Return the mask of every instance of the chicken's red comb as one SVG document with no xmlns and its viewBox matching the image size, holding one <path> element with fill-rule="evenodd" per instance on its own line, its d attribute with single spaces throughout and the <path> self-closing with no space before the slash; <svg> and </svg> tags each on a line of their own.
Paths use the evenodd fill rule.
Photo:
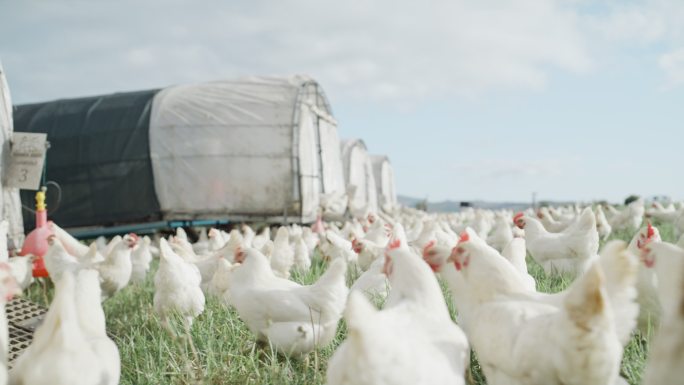
<svg viewBox="0 0 684 385">
<path fill-rule="evenodd" d="M 647 224 L 647 237 L 650 238 L 654 236 L 655 235 L 655 231 L 650 221 L 648 221 Z"/>
<path fill-rule="evenodd" d="M 423 256 L 425 257 L 427 254 L 428 250 L 435 246 L 436 242 L 435 240 L 431 240 L 424 246 L 423 251 Z"/>
<path fill-rule="evenodd" d="M 516 222 L 516 221 L 524 216 L 524 213 L 522 212 L 517 213 L 513 218 L 513 221 Z"/>
<path fill-rule="evenodd" d="M 468 242 L 469 240 L 469 234 L 465 231 L 464 231 L 460 234 L 459 243 L 464 242 Z"/>
<path fill-rule="evenodd" d="M 4 285 L 6 292 L 5 296 L 5 300 L 9 302 L 13 299 L 14 295 L 21 293 L 21 289 L 14 278 L 10 275 L 1 280 L 3 285 Z"/>
<path fill-rule="evenodd" d="M 352 246 L 352 250 L 358 254 L 363 250 L 363 244 L 355 238 L 351 240 Z"/>
<path fill-rule="evenodd" d="M 387 247 L 388 250 L 393 250 L 398 248 L 401 247 L 401 240 L 399 239 L 395 239 L 391 241 L 390 242 Z"/>
<path fill-rule="evenodd" d="M 139 239 L 138 235 L 134 233 L 133 234 L 132 232 L 128 234 L 133 240 L 137 242 Z"/>
</svg>

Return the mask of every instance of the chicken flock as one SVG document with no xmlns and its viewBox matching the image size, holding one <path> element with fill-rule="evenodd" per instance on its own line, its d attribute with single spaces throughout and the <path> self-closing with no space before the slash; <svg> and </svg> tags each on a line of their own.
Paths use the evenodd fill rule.
<svg viewBox="0 0 684 385">
<path fill-rule="evenodd" d="M 476 355 L 488 384 L 593 385 L 627 384 L 619 372 L 624 349 L 636 329 L 652 340 L 642 384 L 677 384 L 684 378 L 684 209 L 683 205 L 646 204 L 641 198 L 624 207 L 602 206 L 544 208 L 520 212 L 468 209 L 458 213 L 431 214 L 401 207 L 391 215 L 381 213 L 343 222 L 325 223 L 320 219 L 311 226 L 290 225 L 256 232 L 247 224 L 228 232 L 216 229 L 201 232 L 198 242 L 192 243 L 182 227 L 172 236 L 155 241 L 132 234 L 84 245 L 53 223 L 45 265 L 55 286 L 55 297 L 31 344 L 8 371 L 7 360 L 7 319 L 0 317 L 0 343 L 4 354 L 0 360 L 0 384 L 118 384 L 121 370 L 118 348 L 105 331 L 105 317 L 101 303 L 127 286 L 144 282 L 154 257 L 160 258 L 154 277 L 153 308 L 164 326 L 172 330 L 173 315 L 180 315 L 187 330 L 205 308 L 205 296 L 217 296 L 225 306 L 234 308 L 256 340 L 287 356 L 300 357 L 332 343 L 344 318 L 347 332 L 327 364 L 327 385 L 360 384 L 467 384 L 472 350 Z M 8 257 L 5 245 L 0 245 L 0 304 L 4 304 L 32 283 L 30 257 Z M 528 255 L 543 268 L 545 274 L 572 280 L 566 290 L 551 294 L 540 291 L 525 262 Z M 308 272 L 317 257 L 326 270 L 314 284 L 302 285 L 290 279 L 295 272 Z M 651 221 L 672 224 L 678 244 L 665 243 Z M 616 232 L 630 235 L 632 241 L 608 240 L 599 251 L 600 243 Z M 0 242 L 5 242 L 7 224 L 0 221 Z M 445 283 L 450 294 L 446 300 L 439 282 Z M 451 319 L 448 304 L 457 310 L 456 321 Z M 347 277 L 355 278 L 348 288 Z"/>
</svg>

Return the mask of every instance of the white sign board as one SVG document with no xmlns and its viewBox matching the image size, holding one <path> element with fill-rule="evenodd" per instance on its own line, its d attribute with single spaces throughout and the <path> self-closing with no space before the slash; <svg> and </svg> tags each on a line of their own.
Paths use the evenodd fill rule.
<svg viewBox="0 0 684 385">
<path fill-rule="evenodd" d="M 47 147 L 46 144 L 47 134 L 14 132 L 12 136 L 9 166 L 6 176 L 6 182 L 8 186 L 21 189 L 34 190 L 39 189 Z"/>
</svg>

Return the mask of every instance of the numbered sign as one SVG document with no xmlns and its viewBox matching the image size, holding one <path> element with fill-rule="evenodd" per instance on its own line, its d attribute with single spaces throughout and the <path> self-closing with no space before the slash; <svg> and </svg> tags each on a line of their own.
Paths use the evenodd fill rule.
<svg viewBox="0 0 684 385">
<path fill-rule="evenodd" d="M 14 132 L 12 136 L 9 166 L 6 176 L 6 182 L 8 186 L 22 189 L 35 190 L 39 189 L 47 147 L 47 135 L 39 133 L 28 133 Z"/>
</svg>

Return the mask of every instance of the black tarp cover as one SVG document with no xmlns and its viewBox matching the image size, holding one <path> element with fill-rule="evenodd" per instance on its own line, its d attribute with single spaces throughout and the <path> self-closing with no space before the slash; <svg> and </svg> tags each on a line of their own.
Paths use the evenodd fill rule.
<svg viewBox="0 0 684 385">
<path fill-rule="evenodd" d="M 15 131 L 24 132 L 47 133 L 51 146 L 47 153 L 47 180 L 56 181 L 62 188 L 62 197 L 58 207 L 48 207 L 49 217 L 63 227 L 107 225 L 148 221 L 161 218 L 160 208 L 154 186 L 149 143 L 149 126 L 153 97 L 160 90 L 150 90 L 15 106 L 14 112 Z M 22 191 L 21 195 L 23 206 L 34 207 L 34 191 Z M 33 228 L 35 221 L 33 213 L 24 210 L 24 222 L 27 229 Z M 48 190 L 48 203 L 54 205 L 56 192 Z"/>
</svg>

